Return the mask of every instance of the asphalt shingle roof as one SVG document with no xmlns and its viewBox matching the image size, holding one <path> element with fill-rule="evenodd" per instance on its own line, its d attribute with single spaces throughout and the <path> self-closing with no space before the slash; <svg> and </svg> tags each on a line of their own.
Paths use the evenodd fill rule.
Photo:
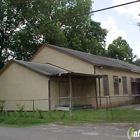
<svg viewBox="0 0 140 140">
<path fill-rule="evenodd" d="M 54 66 L 50 64 L 45 64 L 39 63 L 29 62 L 16 60 L 12 60 L 15 62 L 30 69 L 39 73 L 42 74 L 49 76 L 52 76 L 62 74 L 70 72 L 69 71 L 62 69 L 58 67 Z"/>
<path fill-rule="evenodd" d="M 127 70 L 136 72 L 140 72 L 140 67 L 129 63 L 125 62 L 124 61 L 111 58 L 99 56 L 87 53 L 74 50 L 66 48 L 55 46 L 56 45 L 44 44 L 47 46 L 58 50 L 68 54 L 76 57 L 83 60 L 93 64 L 94 65 L 106 67 L 110 67 L 115 68 Z"/>
</svg>

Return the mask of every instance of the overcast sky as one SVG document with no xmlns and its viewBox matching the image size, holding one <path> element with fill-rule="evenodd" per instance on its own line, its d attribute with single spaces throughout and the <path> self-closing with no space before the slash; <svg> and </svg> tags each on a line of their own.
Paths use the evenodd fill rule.
<svg viewBox="0 0 140 140">
<path fill-rule="evenodd" d="M 107 44 L 110 44 L 115 39 L 119 36 L 122 36 L 123 39 L 125 39 L 133 50 L 133 53 L 137 55 L 140 59 L 140 30 L 138 26 L 137 27 L 137 22 L 140 22 L 140 16 L 138 16 L 140 13 L 140 2 L 138 2 L 136 3 L 121 7 L 108 10 L 96 13 L 95 12 L 92 18 L 96 21 L 98 21 L 100 22 L 102 27 L 107 29 L 109 32 L 107 36 L 107 41 L 106 39 Z M 112 6 L 124 3 L 135 1 L 136 0 L 94 0 L 93 6 L 93 10 L 96 10 Z"/>
</svg>

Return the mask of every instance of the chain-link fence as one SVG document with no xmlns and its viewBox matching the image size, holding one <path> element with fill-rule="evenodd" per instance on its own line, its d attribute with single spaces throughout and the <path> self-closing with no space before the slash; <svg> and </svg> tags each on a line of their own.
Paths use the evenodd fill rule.
<svg viewBox="0 0 140 140">
<path fill-rule="evenodd" d="M 123 96 L 113 96 L 95 97 L 91 97 L 87 96 L 83 97 L 62 97 L 54 98 L 42 99 L 24 100 L 6 100 L 4 101 L 3 110 L 8 111 L 19 111 L 22 106 L 23 108 L 23 110 L 26 111 L 33 111 L 33 112 L 38 110 L 45 111 L 56 111 L 56 114 L 58 110 L 65 111 L 69 111 L 70 118 L 71 117 L 73 117 L 77 112 L 80 113 L 79 109 L 80 110 L 89 110 L 97 117 L 96 119 L 100 118 L 99 117 L 105 120 L 106 119 L 108 119 L 108 113 L 112 120 L 113 118 L 113 110 L 117 108 L 115 107 L 123 106 L 140 103 L 140 96 L 136 95 L 131 96 L 127 95 Z M 102 111 L 102 113 L 101 114 L 96 116 L 97 111 Z"/>
</svg>

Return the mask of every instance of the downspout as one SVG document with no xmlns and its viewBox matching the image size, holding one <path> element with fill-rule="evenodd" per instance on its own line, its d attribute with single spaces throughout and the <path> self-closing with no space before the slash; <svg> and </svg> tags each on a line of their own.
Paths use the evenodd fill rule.
<svg viewBox="0 0 140 140">
<path fill-rule="evenodd" d="M 72 81 L 70 73 L 69 75 L 69 84 L 70 96 L 70 117 L 72 118 L 73 117 L 72 110 L 72 99 L 73 95 L 72 90 Z"/>
<path fill-rule="evenodd" d="M 95 97 L 96 103 L 96 107 L 98 110 L 98 103 L 97 90 L 96 77 L 94 81 L 95 93 Z M 94 74 L 96 74 L 96 69 L 94 65 L 93 66 L 94 70 Z"/>
<path fill-rule="evenodd" d="M 97 110 L 98 108 L 98 102 L 97 91 L 96 78 L 95 79 L 94 85 L 95 87 L 95 93 L 96 105 Z"/>
<path fill-rule="evenodd" d="M 99 88 L 99 96 L 100 108 L 101 106 L 101 95 L 100 82 L 100 78 L 98 78 Z"/>
</svg>

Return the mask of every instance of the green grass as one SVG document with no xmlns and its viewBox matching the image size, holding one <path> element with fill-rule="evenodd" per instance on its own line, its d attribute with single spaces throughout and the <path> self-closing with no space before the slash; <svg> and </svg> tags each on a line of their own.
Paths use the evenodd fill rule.
<svg viewBox="0 0 140 140">
<path fill-rule="evenodd" d="M 0 114 L 0 125 L 22 126 L 28 126 L 41 124 L 54 123 L 58 123 L 70 125 L 76 124 L 91 123 L 114 123 L 123 123 L 121 122 L 130 123 L 140 123 L 140 111 L 136 110 L 128 109 L 113 109 L 112 115 L 113 113 L 113 118 L 112 118 L 110 110 L 106 111 L 107 110 L 93 110 L 85 111 L 87 110 L 77 111 L 73 111 L 73 118 L 70 118 L 69 113 L 69 112 L 58 111 L 46 112 L 40 112 L 42 111 L 34 112 L 21 112 L 23 113 L 17 112 L 7 112 L 3 114 Z"/>
</svg>

